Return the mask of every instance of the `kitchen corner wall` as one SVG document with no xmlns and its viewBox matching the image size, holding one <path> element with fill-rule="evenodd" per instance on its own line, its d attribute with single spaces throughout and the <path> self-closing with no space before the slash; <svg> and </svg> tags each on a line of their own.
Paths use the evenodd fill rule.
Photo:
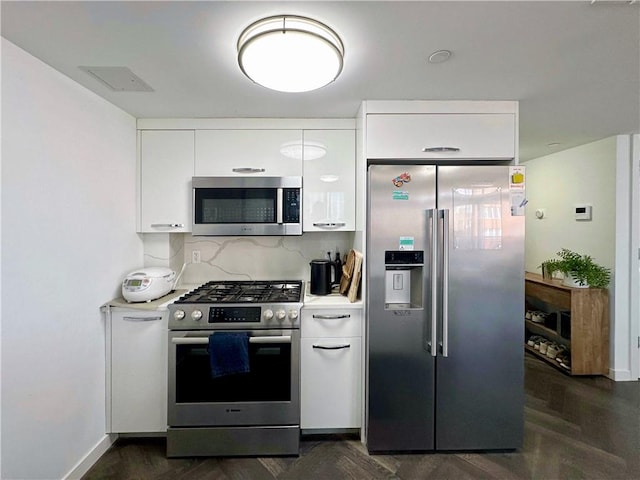
<svg viewBox="0 0 640 480">
<path fill-rule="evenodd" d="M 80 477 L 89 460 L 104 451 L 111 442 L 105 434 L 105 325 L 99 306 L 117 296 L 123 275 L 143 261 L 142 241 L 135 232 L 136 182 L 136 119 L 2 38 L 2 300 L 2 373 L 1 377 L 2 479 L 54 479 Z"/>
<path fill-rule="evenodd" d="M 169 266 L 178 273 L 185 262 L 186 266 L 181 280 L 182 284 L 200 284 L 210 280 L 230 280 L 299 279 L 308 281 L 310 276 L 309 263 L 312 259 L 326 258 L 326 252 L 331 251 L 333 260 L 337 248 L 343 258 L 353 246 L 354 232 L 312 232 L 297 236 L 257 236 L 223 237 L 193 236 L 189 234 L 161 234 L 153 233 L 144 235 L 145 252 L 145 266 Z M 200 251 L 201 263 L 193 263 L 192 251 Z"/>
</svg>

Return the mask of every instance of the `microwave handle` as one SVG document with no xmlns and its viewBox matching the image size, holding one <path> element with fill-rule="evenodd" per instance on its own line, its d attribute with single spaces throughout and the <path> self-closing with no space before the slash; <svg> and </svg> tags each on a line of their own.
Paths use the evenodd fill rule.
<svg viewBox="0 0 640 480">
<path fill-rule="evenodd" d="M 234 168 L 231 170 L 235 173 L 262 173 L 266 171 L 264 168 L 243 167 L 242 167 L 237 167 L 239 168 Z"/>
<path fill-rule="evenodd" d="M 282 224 L 283 222 L 283 198 L 284 200 L 283 188 L 278 188 L 277 191 L 277 197 L 276 204 L 277 202 L 276 219 L 276 223 L 278 224 Z"/>
</svg>

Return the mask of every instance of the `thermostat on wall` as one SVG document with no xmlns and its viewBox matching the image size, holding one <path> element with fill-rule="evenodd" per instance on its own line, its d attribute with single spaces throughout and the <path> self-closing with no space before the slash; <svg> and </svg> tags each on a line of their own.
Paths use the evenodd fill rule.
<svg viewBox="0 0 640 480">
<path fill-rule="evenodd" d="M 575 205 L 575 219 L 578 221 L 592 221 L 592 205 Z"/>
</svg>

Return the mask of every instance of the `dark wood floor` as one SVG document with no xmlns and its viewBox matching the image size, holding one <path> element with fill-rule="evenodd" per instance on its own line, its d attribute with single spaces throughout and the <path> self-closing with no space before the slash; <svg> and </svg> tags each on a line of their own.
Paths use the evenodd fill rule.
<svg viewBox="0 0 640 480">
<path fill-rule="evenodd" d="M 252 480 L 287 479 L 324 480 L 353 479 L 456 479 L 514 479 L 557 480 L 582 479 L 605 480 L 610 479 L 633 480 L 640 479 L 640 382 L 613 382 L 603 377 L 571 378 L 528 355 L 525 361 L 526 417 L 524 447 L 519 452 L 482 453 L 387 455 L 369 455 L 359 440 L 347 437 L 302 438 L 300 457 L 252 458 L 206 458 L 166 459 L 164 439 L 120 439 L 82 479 L 86 480 L 107 479 L 185 479 L 210 480 L 243 479 Z"/>
</svg>

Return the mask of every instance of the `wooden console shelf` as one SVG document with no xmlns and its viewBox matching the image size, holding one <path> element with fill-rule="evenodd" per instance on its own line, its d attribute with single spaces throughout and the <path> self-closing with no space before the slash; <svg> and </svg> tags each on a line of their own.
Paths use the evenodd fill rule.
<svg viewBox="0 0 640 480">
<path fill-rule="evenodd" d="M 550 321 L 543 325 L 526 321 L 527 335 L 539 335 L 569 347 L 571 354 L 571 371 L 563 370 L 573 375 L 605 375 L 609 373 L 609 304 L 607 289 L 581 288 L 573 288 L 562 285 L 560 280 L 544 280 L 541 275 L 527 272 L 525 276 L 525 295 L 528 303 L 549 315 Z M 529 348 L 540 358 L 558 367 L 557 361 L 548 358 Z M 561 323 L 568 322 L 567 326 Z"/>
</svg>

